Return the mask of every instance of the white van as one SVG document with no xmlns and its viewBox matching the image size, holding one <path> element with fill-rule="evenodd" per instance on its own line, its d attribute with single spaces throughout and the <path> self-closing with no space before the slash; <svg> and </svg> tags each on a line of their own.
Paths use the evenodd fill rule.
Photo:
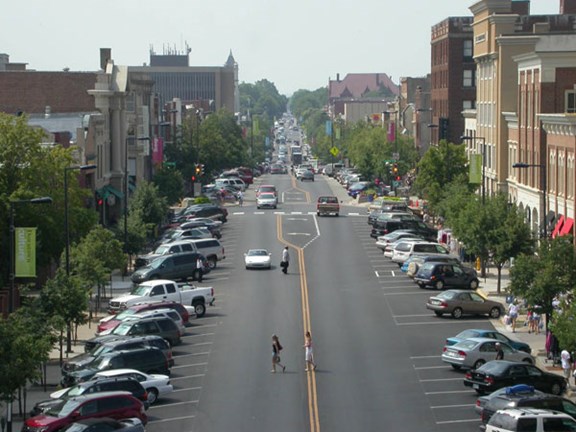
<svg viewBox="0 0 576 432">
<path fill-rule="evenodd" d="M 526 432 L 524 431 L 539 432 L 576 431 L 576 422 L 572 417 L 567 414 L 555 411 L 531 408 L 522 408 L 520 409 L 509 409 L 497 411 L 490 419 L 486 427 L 486 432 Z"/>
<path fill-rule="evenodd" d="M 230 177 L 228 178 L 219 178 L 214 181 L 215 186 L 220 188 L 224 186 L 230 186 L 235 188 L 236 189 L 244 192 L 246 189 L 246 185 L 244 181 L 239 178 Z"/>
</svg>

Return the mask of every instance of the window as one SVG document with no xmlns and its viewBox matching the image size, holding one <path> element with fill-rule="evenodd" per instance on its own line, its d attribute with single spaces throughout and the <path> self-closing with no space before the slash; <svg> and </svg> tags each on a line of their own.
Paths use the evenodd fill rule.
<svg viewBox="0 0 576 432">
<path fill-rule="evenodd" d="M 474 82 L 473 77 L 473 71 L 471 70 L 464 70 L 463 73 L 463 87 L 473 87 Z"/>
<path fill-rule="evenodd" d="M 472 40 L 468 39 L 463 41 L 463 55 L 465 59 L 472 58 L 473 56 L 473 45 Z"/>
<path fill-rule="evenodd" d="M 474 108 L 474 102 L 470 100 L 464 100 L 463 103 L 463 110 L 475 109 Z"/>
<path fill-rule="evenodd" d="M 576 113 L 576 91 L 567 91 L 565 94 L 565 112 L 568 113 Z"/>
</svg>

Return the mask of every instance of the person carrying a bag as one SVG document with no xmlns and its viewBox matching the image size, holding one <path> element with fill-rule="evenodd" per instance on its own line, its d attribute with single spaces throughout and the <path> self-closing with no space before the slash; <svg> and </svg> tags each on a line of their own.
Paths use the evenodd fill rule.
<svg viewBox="0 0 576 432">
<path fill-rule="evenodd" d="M 287 274 L 288 269 L 289 265 L 290 257 L 289 253 L 288 246 L 285 246 L 282 253 L 281 266 L 283 274 Z"/>
<path fill-rule="evenodd" d="M 282 372 L 284 372 L 286 368 L 285 366 L 281 364 L 280 352 L 283 348 L 279 341 L 279 340 L 278 336 L 274 334 L 273 336 L 272 334 L 272 346 L 273 350 L 272 357 L 272 368 L 271 373 L 276 373 L 276 365 L 280 366 L 282 368 Z"/>
</svg>

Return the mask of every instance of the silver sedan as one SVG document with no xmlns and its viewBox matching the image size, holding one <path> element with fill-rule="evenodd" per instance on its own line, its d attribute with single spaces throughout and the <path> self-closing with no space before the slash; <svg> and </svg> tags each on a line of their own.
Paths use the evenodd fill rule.
<svg viewBox="0 0 576 432">
<path fill-rule="evenodd" d="M 496 360 L 497 347 L 498 342 L 503 352 L 503 359 L 509 361 L 520 361 L 533 364 L 535 359 L 529 354 L 525 352 L 516 350 L 504 342 L 499 342 L 493 339 L 487 338 L 468 338 L 454 345 L 444 347 L 442 355 L 442 361 L 449 364 L 455 369 L 476 369 L 489 361 Z"/>
</svg>

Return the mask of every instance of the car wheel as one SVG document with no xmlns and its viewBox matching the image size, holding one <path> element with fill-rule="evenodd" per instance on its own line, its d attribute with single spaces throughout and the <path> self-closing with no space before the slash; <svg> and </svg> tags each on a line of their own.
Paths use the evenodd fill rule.
<svg viewBox="0 0 576 432">
<path fill-rule="evenodd" d="M 463 310 L 461 308 L 457 307 L 452 312 L 452 317 L 456 319 L 460 319 L 461 318 L 463 314 Z"/>
<path fill-rule="evenodd" d="M 479 285 L 479 281 L 476 279 L 474 279 L 470 282 L 469 287 L 470 289 L 475 290 L 477 289 Z"/>
<path fill-rule="evenodd" d="M 563 391 L 563 388 L 561 384 L 559 383 L 554 383 L 551 388 L 550 391 L 551 394 L 556 395 L 561 395 Z"/>
<path fill-rule="evenodd" d="M 473 368 L 473 369 L 477 369 L 479 368 L 486 363 L 484 360 L 478 360 L 474 363 Z"/>
<path fill-rule="evenodd" d="M 211 269 L 215 269 L 217 266 L 217 261 L 216 257 L 208 257 L 207 260 L 209 264 L 209 268 Z"/>
<path fill-rule="evenodd" d="M 452 368 L 455 370 L 460 370 L 461 368 L 461 366 L 459 365 L 451 364 Z"/>
<path fill-rule="evenodd" d="M 410 277 L 410 275 L 415 275 L 418 269 L 418 265 L 414 262 L 410 262 L 408 266 L 407 273 Z"/>
<path fill-rule="evenodd" d="M 206 307 L 204 303 L 197 303 L 192 305 L 194 308 L 197 315 L 197 317 L 202 317 L 205 315 L 206 311 Z"/>
<path fill-rule="evenodd" d="M 444 287 L 444 282 L 440 280 L 439 280 L 435 282 L 434 286 L 436 290 L 442 290 Z"/>
<path fill-rule="evenodd" d="M 495 319 L 499 318 L 501 314 L 501 312 L 500 308 L 496 307 L 494 307 L 490 310 L 489 314 L 490 318 Z"/>
<path fill-rule="evenodd" d="M 158 399 L 158 390 L 154 388 L 151 388 L 147 390 L 147 399 L 150 404 L 151 405 L 155 403 Z"/>
<path fill-rule="evenodd" d="M 440 311 L 434 311 L 435 315 L 438 317 L 442 317 L 443 313 Z"/>
</svg>

